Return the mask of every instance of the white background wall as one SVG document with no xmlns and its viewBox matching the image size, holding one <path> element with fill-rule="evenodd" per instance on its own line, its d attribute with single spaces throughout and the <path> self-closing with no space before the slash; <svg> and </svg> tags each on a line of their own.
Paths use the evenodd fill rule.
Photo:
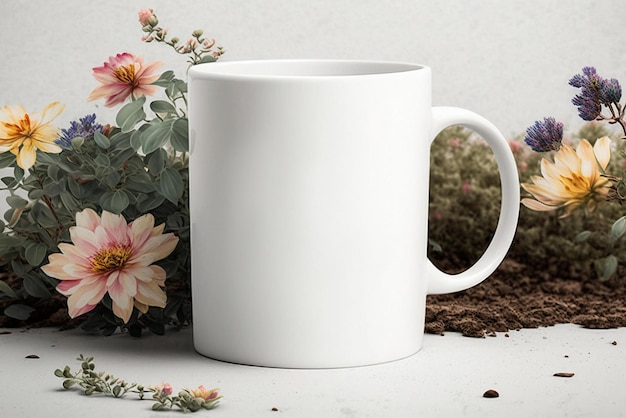
<svg viewBox="0 0 626 418">
<path fill-rule="evenodd" d="M 467 107 L 488 117 L 507 135 L 519 134 L 537 119 L 551 114 L 566 123 L 566 131 L 579 125 L 576 110 L 569 102 L 576 90 L 567 85 L 568 79 L 586 65 L 595 65 L 602 76 L 620 78 L 626 87 L 626 49 L 624 35 L 624 0 L 384 0 L 136 0 L 3 0 L 0 4 L 0 105 L 23 104 L 27 109 L 38 110 L 54 99 L 65 102 L 68 107 L 57 123 L 62 128 L 69 121 L 95 111 L 101 123 L 112 122 L 115 113 L 102 107 L 102 101 L 88 103 L 85 98 L 96 85 L 90 68 L 101 65 L 110 55 L 126 51 L 144 55 L 147 61 L 160 60 L 183 76 L 186 67 L 184 61 L 163 45 L 141 43 L 137 11 L 151 6 L 170 33 L 186 39 L 193 29 L 202 28 L 228 50 L 223 60 L 262 58 L 322 58 L 375 59 L 409 61 L 430 65 L 434 72 L 433 104 Z"/>
</svg>

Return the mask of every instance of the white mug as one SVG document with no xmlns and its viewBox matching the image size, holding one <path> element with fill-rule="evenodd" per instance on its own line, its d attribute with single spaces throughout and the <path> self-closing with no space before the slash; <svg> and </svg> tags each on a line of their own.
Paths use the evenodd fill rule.
<svg viewBox="0 0 626 418">
<path fill-rule="evenodd" d="M 457 292 L 475 285 L 489 276 L 504 258 L 515 234 L 519 207 L 519 185 L 515 162 L 506 140 L 489 121 L 465 109 L 431 106 L 431 68 L 407 63 L 324 60 L 263 60 L 213 63 L 194 66 L 189 71 L 190 176 L 193 330 L 195 350 L 207 357 L 240 364 L 292 368 L 331 368 L 375 364 L 408 357 L 419 350 L 423 339 L 426 294 Z M 427 229 L 430 144 L 438 133 L 449 125 L 464 125 L 481 135 L 493 150 L 499 167 L 502 192 L 500 219 L 493 239 L 481 259 L 468 270 L 454 276 L 441 272 L 427 259 Z"/>
</svg>

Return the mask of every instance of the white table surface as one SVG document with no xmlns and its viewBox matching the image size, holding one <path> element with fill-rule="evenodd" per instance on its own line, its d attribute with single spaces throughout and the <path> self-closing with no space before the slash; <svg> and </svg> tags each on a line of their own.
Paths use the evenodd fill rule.
<svg viewBox="0 0 626 418">
<path fill-rule="evenodd" d="M 64 391 L 61 386 L 62 380 L 53 375 L 54 369 L 69 365 L 73 370 L 80 367 L 75 358 L 80 354 L 94 356 L 97 370 L 104 370 L 126 380 L 150 385 L 168 381 L 177 390 L 183 387 L 219 387 L 224 398 L 216 409 L 199 412 L 192 416 L 231 417 L 537 417 L 626 417 L 626 328 L 607 330 L 592 330 L 566 324 L 553 327 L 515 331 L 481 339 L 468 338 L 452 332 L 442 336 L 426 334 L 422 350 L 411 357 L 386 364 L 355 368 L 323 370 L 286 370 L 236 365 L 207 359 L 193 350 L 191 329 L 169 333 L 164 337 L 148 334 L 139 339 L 120 334 L 109 337 L 88 335 L 79 330 L 63 331 L 52 329 L 0 329 L 11 334 L 0 334 L 0 417 L 153 417 L 183 416 L 178 412 L 152 412 L 152 401 L 138 401 L 132 394 L 122 400 L 97 396 L 87 397 L 78 391 Z M 500 393 L 498 398 L 489 399 L 482 396 L 490 388 Z M 570 378 L 552 376 L 558 372 L 576 373 Z M 38 359 L 25 358 L 30 354 L 38 355 Z"/>
</svg>

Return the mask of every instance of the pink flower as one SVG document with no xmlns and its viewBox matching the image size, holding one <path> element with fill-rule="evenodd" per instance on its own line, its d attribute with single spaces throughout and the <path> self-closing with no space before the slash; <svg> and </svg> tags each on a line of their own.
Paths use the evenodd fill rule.
<svg viewBox="0 0 626 418">
<path fill-rule="evenodd" d="M 168 383 L 161 383 L 161 384 L 150 388 L 152 389 L 158 393 L 163 393 L 167 395 L 171 395 L 173 392 L 173 387 Z"/>
<path fill-rule="evenodd" d="M 143 9 L 138 12 L 138 15 L 139 21 L 142 26 L 146 26 L 150 23 L 150 19 L 152 18 L 154 14 L 154 10 L 150 8 L 148 9 Z"/>
<path fill-rule="evenodd" d="M 111 297 L 114 314 L 127 323 L 135 306 L 144 314 L 150 306 L 165 307 L 166 295 L 162 289 L 165 283 L 166 273 L 161 267 L 151 264 L 168 256 L 175 249 L 179 239 L 171 233 L 163 234 L 164 224 L 154 227 L 154 217 L 150 214 L 143 215 L 128 225 L 123 216 L 104 211 L 101 217 L 90 208 L 76 214 L 76 226 L 70 229 L 70 236 L 74 245 L 67 243 L 58 244 L 61 252 L 49 255 L 49 264 L 42 266 L 42 270 L 49 276 L 61 280 L 56 290 L 68 297 L 68 308 L 70 317 L 75 317 L 90 311 L 100 302 L 107 292 Z"/>
<path fill-rule="evenodd" d="M 464 194 L 469 194 L 471 191 L 471 186 L 469 182 L 465 181 L 463 181 L 461 187 Z"/>
<path fill-rule="evenodd" d="M 89 101 L 102 98 L 106 98 L 105 107 L 111 107 L 124 102 L 131 94 L 134 98 L 146 95 L 154 95 L 158 88 L 151 84 L 158 79 L 159 75 L 154 72 L 164 64 L 161 62 L 154 62 L 144 65 L 142 57 L 136 57 L 128 52 L 109 57 L 109 62 L 103 63 L 103 66 L 93 68 L 93 73 L 96 80 L 101 83 L 91 93 L 88 98 Z"/>
</svg>

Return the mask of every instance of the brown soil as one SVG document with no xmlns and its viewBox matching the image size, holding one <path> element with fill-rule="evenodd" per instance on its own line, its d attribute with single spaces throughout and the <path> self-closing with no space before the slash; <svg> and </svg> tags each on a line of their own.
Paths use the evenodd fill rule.
<svg viewBox="0 0 626 418">
<path fill-rule="evenodd" d="M 488 279 L 475 287 L 455 294 L 428 296 L 426 314 L 426 332 L 440 334 L 449 331 L 461 332 L 465 336 L 477 337 L 524 328 L 533 328 L 565 323 L 573 323 L 589 328 L 606 329 L 626 326 L 626 279 L 621 275 L 603 283 L 596 278 L 561 279 L 551 274 L 533 271 L 528 267 L 511 260 L 505 260 L 497 271 Z"/>
<path fill-rule="evenodd" d="M 572 323 L 591 328 L 613 328 L 626 326 L 626 279 L 624 273 L 606 283 L 594 278 L 560 279 L 552 272 L 537 272 L 512 260 L 505 260 L 498 270 L 486 281 L 466 291 L 447 295 L 428 296 L 426 312 L 426 333 L 442 334 L 447 331 L 461 332 L 464 336 L 477 337 L 524 328 L 533 328 L 564 323 Z M 65 297 L 55 295 L 50 299 L 28 301 L 36 310 L 28 321 L 19 321 L 0 315 L 0 327 L 34 327 L 49 326 L 63 328 L 73 328 L 81 322 L 81 318 L 70 321 L 67 313 Z M 9 301 L 0 298 L 0 314 Z"/>
</svg>

